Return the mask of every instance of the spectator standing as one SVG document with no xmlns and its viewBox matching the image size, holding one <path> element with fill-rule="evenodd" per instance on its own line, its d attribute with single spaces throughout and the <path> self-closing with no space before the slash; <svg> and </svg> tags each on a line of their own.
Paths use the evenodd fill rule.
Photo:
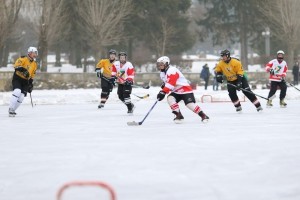
<svg viewBox="0 0 300 200">
<path fill-rule="evenodd" d="M 294 85 L 298 85 L 299 79 L 299 62 L 298 61 L 294 63 L 296 64 L 294 64 L 292 72 L 293 74 Z"/>
<path fill-rule="evenodd" d="M 207 90 L 207 88 L 209 80 L 210 75 L 209 68 L 207 64 L 205 64 L 202 69 L 200 74 L 200 78 L 202 78 L 205 82 L 205 90 Z"/>
</svg>

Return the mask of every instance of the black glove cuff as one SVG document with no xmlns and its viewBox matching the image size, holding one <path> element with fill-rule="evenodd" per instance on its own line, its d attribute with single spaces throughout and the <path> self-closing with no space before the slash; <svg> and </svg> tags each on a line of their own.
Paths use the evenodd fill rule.
<svg viewBox="0 0 300 200">
<path fill-rule="evenodd" d="M 242 82 L 243 76 L 241 75 L 237 75 L 237 78 L 238 82 Z"/>
</svg>

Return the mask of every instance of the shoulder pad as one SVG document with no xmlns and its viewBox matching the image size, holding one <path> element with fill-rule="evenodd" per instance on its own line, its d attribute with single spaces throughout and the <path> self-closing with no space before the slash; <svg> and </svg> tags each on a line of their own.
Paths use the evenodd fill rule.
<svg viewBox="0 0 300 200">
<path fill-rule="evenodd" d="M 238 61 L 240 61 L 240 59 L 232 57 L 232 59 L 234 59 Z"/>
</svg>

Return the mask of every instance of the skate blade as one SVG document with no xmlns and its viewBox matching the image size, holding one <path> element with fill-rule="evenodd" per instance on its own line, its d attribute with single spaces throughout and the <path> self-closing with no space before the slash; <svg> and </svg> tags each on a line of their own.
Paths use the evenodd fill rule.
<svg viewBox="0 0 300 200">
<path fill-rule="evenodd" d="M 202 123 L 208 123 L 209 121 L 209 119 L 206 119 L 202 120 Z"/>
<path fill-rule="evenodd" d="M 130 126 L 139 126 L 141 124 L 138 122 L 133 121 L 131 122 L 127 122 L 127 125 Z"/>
<path fill-rule="evenodd" d="M 281 108 L 286 108 L 288 106 L 280 105 Z"/>
<path fill-rule="evenodd" d="M 181 124 L 185 121 L 182 119 L 180 120 L 178 119 L 174 120 L 173 120 L 175 124 Z"/>
<path fill-rule="evenodd" d="M 15 117 L 15 115 L 13 114 L 9 114 L 9 117 Z"/>
</svg>

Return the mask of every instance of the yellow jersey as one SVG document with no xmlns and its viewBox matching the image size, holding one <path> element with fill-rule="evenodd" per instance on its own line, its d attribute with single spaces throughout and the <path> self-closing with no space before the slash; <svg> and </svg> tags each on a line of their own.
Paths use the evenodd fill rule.
<svg viewBox="0 0 300 200">
<path fill-rule="evenodd" d="M 29 57 L 25 56 L 21 56 L 21 57 L 17 59 L 14 65 L 14 68 L 21 67 L 25 68 L 29 73 L 29 77 L 28 78 L 23 75 L 22 72 L 18 71 L 15 72 L 18 76 L 24 79 L 28 79 L 29 81 L 30 77 L 32 80 L 35 76 L 37 68 L 37 64 L 36 61 L 32 60 L 32 62 Z"/>
<path fill-rule="evenodd" d="M 216 74 L 217 73 L 221 73 L 226 76 L 227 81 L 233 81 L 237 80 L 237 75 L 243 76 L 244 72 L 241 62 L 237 59 L 235 58 L 231 58 L 231 59 L 228 63 L 221 60 L 217 65 L 215 69 Z"/>
<path fill-rule="evenodd" d="M 103 69 L 103 76 L 108 77 L 106 78 L 111 78 L 112 68 L 112 64 L 113 66 L 114 61 L 112 62 L 111 63 L 109 59 L 101 59 L 96 66 L 96 70 L 97 68 L 102 69 Z"/>
</svg>

